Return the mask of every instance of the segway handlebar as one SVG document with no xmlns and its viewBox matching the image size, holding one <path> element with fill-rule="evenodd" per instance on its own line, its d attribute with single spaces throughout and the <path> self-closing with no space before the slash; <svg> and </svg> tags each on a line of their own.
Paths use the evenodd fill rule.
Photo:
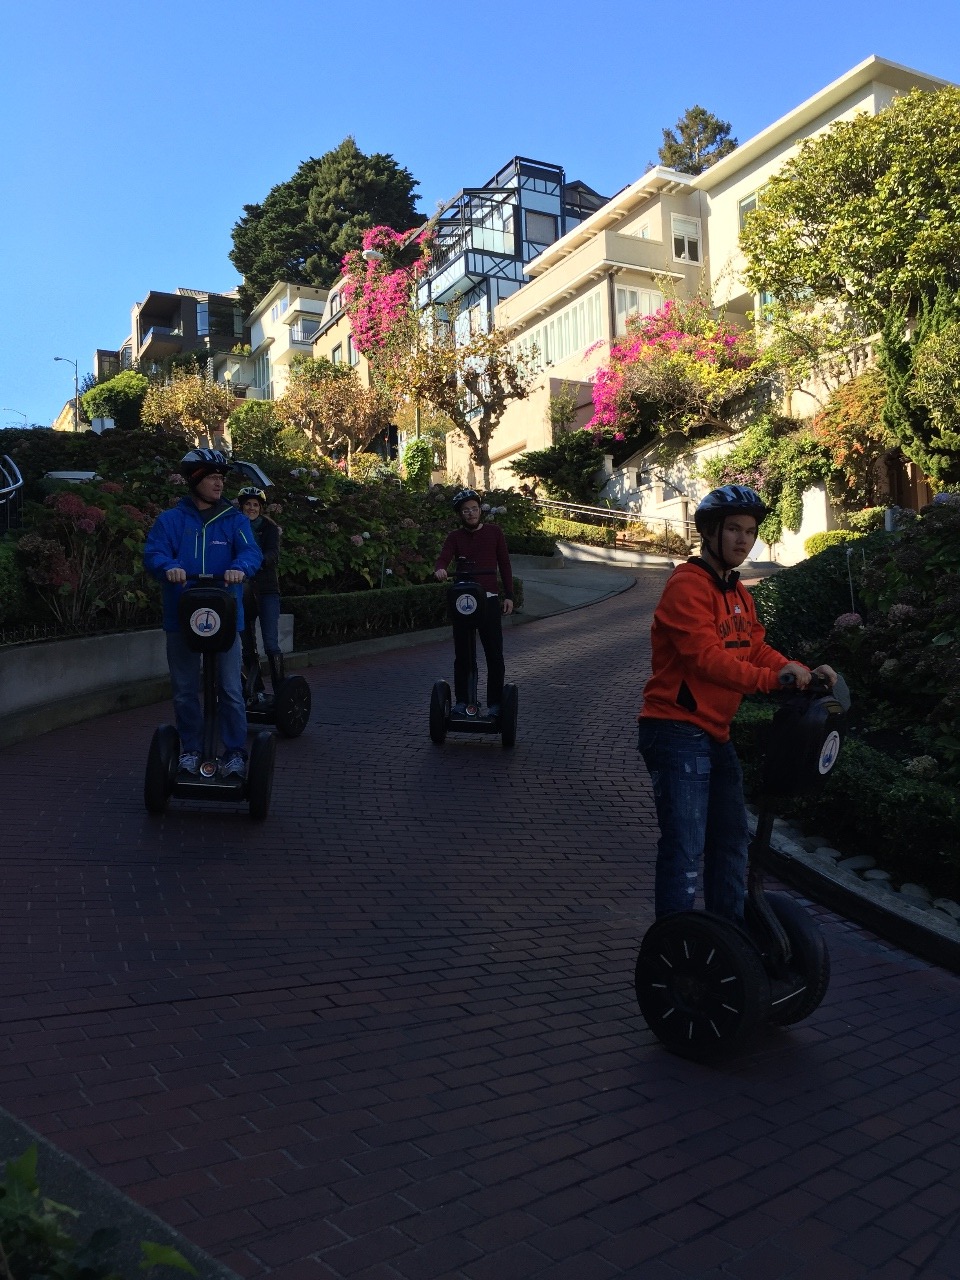
<svg viewBox="0 0 960 1280">
<path fill-rule="evenodd" d="M 840 705 L 844 712 L 849 711 L 851 702 L 849 689 L 842 675 L 838 674 L 835 684 L 831 685 L 827 678 L 816 673 L 811 673 L 811 680 L 805 689 L 796 691 L 802 693 L 812 698 L 832 695 Z M 793 692 L 796 688 L 795 676 L 789 672 L 782 672 L 778 678 L 782 692 Z"/>
</svg>

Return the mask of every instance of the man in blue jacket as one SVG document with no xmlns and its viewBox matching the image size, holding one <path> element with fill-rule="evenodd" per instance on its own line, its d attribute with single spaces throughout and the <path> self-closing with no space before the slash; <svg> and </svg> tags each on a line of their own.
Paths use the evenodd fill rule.
<svg viewBox="0 0 960 1280">
<path fill-rule="evenodd" d="M 241 671 L 242 592 L 240 584 L 259 569 L 263 559 L 248 518 L 221 495 L 230 463 L 222 452 L 209 449 L 193 449 L 182 459 L 179 469 L 189 488 L 189 495 L 159 516 L 147 536 L 143 561 L 148 572 L 162 584 L 164 628 L 176 723 L 181 742 L 180 771 L 197 774 L 203 742 L 203 717 L 199 691 L 200 654 L 189 649 L 178 623 L 178 600 L 188 580 L 207 573 L 224 579 L 238 597 L 237 637 L 230 650 L 220 655 L 218 712 L 224 752 L 220 768 L 222 776 L 244 777 L 246 770 L 246 718 Z"/>
</svg>

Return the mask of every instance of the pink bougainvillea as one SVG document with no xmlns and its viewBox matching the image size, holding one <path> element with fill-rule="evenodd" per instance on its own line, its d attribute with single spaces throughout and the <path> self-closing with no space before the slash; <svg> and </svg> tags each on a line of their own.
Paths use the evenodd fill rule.
<svg viewBox="0 0 960 1280">
<path fill-rule="evenodd" d="M 376 226 L 363 234 L 362 249 L 346 254 L 342 263 L 346 278 L 342 291 L 343 300 L 350 319 L 354 346 L 362 354 L 369 357 L 386 347 L 392 332 L 410 309 L 416 284 L 429 263 L 432 229 L 428 227 L 418 232 L 398 232 L 386 226 Z M 419 256 L 410 266 L 398 265 L 398 260 L 412 249 L 419 248 Z M 363 256 L 365 252 L 379 254 L 380 258 Z"/>
<path fill-rule="evenodd" d="M 694 419 L 735 391 L 757 358 L 753 335 L 714 317 L 709 305 L 701 298 L 682 304 L 669 299 L 656 314 L 630 319 L 627 334 L 611 347 L 608 364 L 597 371 L 593 381 L 594 413 L 586 429 L 616 432 L 614 439 L 624 439 L 622 427 L 628 424 L 630 395 L 638 392 L 657 400 L 659 392 L 668 391 L 670 412 L 682 419 Z"/>
</svg>

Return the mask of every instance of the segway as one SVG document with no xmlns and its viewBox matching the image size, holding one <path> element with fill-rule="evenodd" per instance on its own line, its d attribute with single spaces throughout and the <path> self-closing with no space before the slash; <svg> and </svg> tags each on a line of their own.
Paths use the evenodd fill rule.
<svg viewBox="0 0 960 1280">
<path fill-rule="evenodd" d="M 499 715 L 481 714 L 478 697 L 477 634 L 478 621 L 487 602 L 486 591 L 475 582 L 460 574 L 465 572 L 458 564 L 460 572 L 447 591 L 448 608 L 454 630 L 467 638 L 469 655 L 468 696 L 465 710 L 461 715 L 453 708 L 450 686 L 444 679 L 436 681 L 431 692 L 429 719 L 430 738 L 435 744 L 442 745 L 448 733 L 499 734 L 503 748 L 512 748 L 516 743 L 518 708 L 518 687 L 511 683 L 504 684 Z"/>
<path fill-rule="evenodd" d="M 144 804 L 149 813 L 159 814 L 164 811 L 170 798 L 247 802 L 251 819 L 264 820 L 268 813 L 273 783 L 275 737 L 264 729 L 253 735 L 245 778 L 219 776 L 217 753 L 219 738 L 217 703 L 219 655 L 231 649 L 237 634 L 237 603 L 235 595 L 224 587 L 212 585 L 217 579 L 202 576 L 195 587 L 188 587 L 179 595 L 178 612 L 180 627 L 190 649 L 201 654 L 204 738 L 198 774 L 178 772 L 181 745 L 176 728 L 166 723 L 157 728 L 150 745 L 144 784 Z"/>
<path fill-rule="evenodd" d="M 735 1051 L 760 1024 L 790 1025 L 810 1016 L 822 1002 L 830 979 L 829 955 L 823 937 L 808 913 L 787 893 L 765 893 L 761 866 L 770 844 L 776 799 L 812 792 L 824 783 L 839 754 L 850 697 L 841 678 L 831 691 L 827 682 L 815 676 L 806 691 L 792 691 L 777 711 L 770 726 L 762 780 L 762 794 L 755 835 L 749 847 L 747 899 L 743 926 L 707 911 L 678 912 L 655 921 L 642 940 L 635 973 L 635 988 L 640 1010 L 650 1029 L 671 1053 L 705 1062 Z"/>
<path fill-rule="evenodd" d="M 262 679 L 261 662 L 256 640 L 256 625 L 254 621 L 249 628 L 252 644 L 243 652 L 243 683 L 247 720 L 250 725 L 273 725 L 283 737 L 292 738 L 301 736 L 309 721 L 312 705 L 312 696 L 309 684 L 303 676 L 297 675 L 286 676 L 282 654 L 267 654 L 273 692 L 267 693 Z"/>
</svg>

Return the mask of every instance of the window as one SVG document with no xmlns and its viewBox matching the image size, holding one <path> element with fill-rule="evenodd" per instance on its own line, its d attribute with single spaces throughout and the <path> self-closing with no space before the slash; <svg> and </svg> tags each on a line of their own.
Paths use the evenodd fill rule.
<svg viewBox="0 0 960 1280">
<path fill-rule="evenodd" d="M 334 365 L 339 364 L 343 362 L 343 345 L 338 343 L 334 348 L 331 354 L 331 360 Z"/>
<path fill-rule="evenodd" d="M 675 214 L 671 215 L 674 259 L 678 261 L 700 263 L 700 219 L 684 217 Z"/>
<path fill-rule="evenodd" d="M 279 305 L 274 305 L 271 310 L 271 320 L 275 322 L 279 319 Z"/>
<path fill-rule="evenodd" d="M 547 246 L 553 243 L 557 237 L 557 220 L 555 216 L 527 210 L 525 214 L 526 238 L 531 244 Z"/>
<path fill-rule="evenodd" d="M 616 333 L 619 337 L 626 333 L 628 319 L 635 315 L 648 316 L 656 313 L 663 306 L 664 300 L 662 293 L 655 290 L 617 286 L 616 291 Z"/>
<path fill-rule="evenodd" d="M 307 345 L 311 344 L 320 326 L 318 321 L 302 318 L 291 327 L 291 342 Z"/>
<path fill-rule="evenodd" d="M 517 342 L 520 349 L 526 352 L 537 349 L 537 368 L 541 369 L 575 356 L 581 355 L 601 338 L 601 290 L 595 290 L 587 296 L 569 305 L 552 318 L 527 333 Z"/>
<path fill-rule="evenodd" d="M 743 231 L 748 216 L 756 210 L 758 203 L 758 193 L 754 193 L 738 201 L 738 208 L 739 229 Z"/>
<path fill-rule="evenodd" d="M 354 345 L 352 334 L 347 336 L 347 361 L 350 366 L 356 366 L 359 360 L 359 355 Z"/>
<path fill-rule="evenodd" d="M 259 399 L 273 399 L 269 353 L 265 351 L 254 360 L 253 384 L 260 394 Z"/>
<path fill-rule="evenodd" d="M 337 314 L 341 309 L 341 296 L 339 292 L 335 292 L 330 296 L 329 303 L 329 311 L 331 316 Z"/>
<path fill-rule="evenodd" d="M 288 298 L 282 298 L 280 305 L 280 312 L 281 314 L 285 313 L 288 308 Z"/>
</svg>

